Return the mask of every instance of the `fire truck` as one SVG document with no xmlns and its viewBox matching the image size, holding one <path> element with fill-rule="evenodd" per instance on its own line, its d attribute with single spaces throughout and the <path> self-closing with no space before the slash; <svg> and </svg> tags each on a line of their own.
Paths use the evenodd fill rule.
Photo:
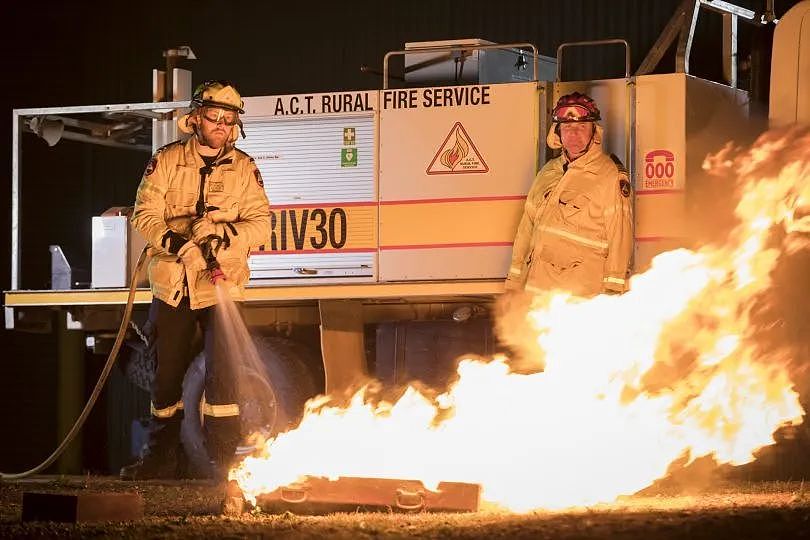
<svg viewBox="0 0 810 540">
<path fill-rule="evenodd" d="M 631 74 L 631 50 L 624 40 L 563 43 L 554 57 L 543 56 L 529 43 L 495 44 L 480 40 L 408 43 L 404 50 L 388 52 L 383 63 L 383 86 L 377 90 L 245 97 L 244 137 L 236 145 L 256 159 L 271 206 L 270 243 L 252 251 L 245 310 L 247 324 L 264 336 L 270 392 L 278 403 L 276 431 L 298 411 L 306 398 L 317 393 L 336 395 L 371 377 L 393 385 L 416 379 L 440 386 L 451 376 L 455 358 L 464 353 L 490 354 L 497 348 L 490 317 L 493 303 L 503 289 L 516 229 L 533 177 L 548 157 L 545 142 L 552 106 L 559 96 L 576 90 L 591 95 L 602 109 L 606 151 L 618 155 L 630 172 L 634 184 L 635 238 L 634 271 L 643 271 L 657 253 L 692 243 L 706 232 L 692 229 L 690 216 L 707 208 L 706 194 L 714 188 L 701 169 L 707 154 L 738 138 L 744 125 L 753 133 L 765 129 L 750 114 L 748 93 L 737 88 L 736 29 L 738 21 L 767 25 L 760 15 L 723 1 L 684 2 L 636 72 Z M 33 132 L 52 145 L 62 138 L 150 152 L 177 138 L 176 118 L 187 110 L 192 75 L 169 64 L 166 71 L 154 73 L 155 102 L 145 103 L 13 110 L 11 286 L 5 293 L 5 328 L 26 330 L 58 310 L 64 329 L 82 332 L 86 346 L 106 353 L 126 308 L 129 282 L 135 280 L 133 340 L 149 347 L 147 312 L 151 297 L 143 275 L 133 275 L 134 263 L 144 244 L 119 208 L 92 219 L 92 269 L 89 287 L 75 289 L 69 262 L 58 245 L 51 246 L 51 290 L 21 290 L 22 138 Z M 773 52 L 770 117 L 773 125 L 810 120 L 807 85 L 810 71 L 809 1 L 796 5 L 776 26 Z M 689 74 L 691 39 L 700 9 L 719 11 L 728 22 L 724 44 L 727 85 L 702 79 Z M 567 51 L 573 47 L 624 47 L 623 77 L 582 81 L 560 81 Z M 389 89 L 389 60 L 404 56 L 406 85 Z M 671 43 L 677 42 L 675 73 L 651 74 Z M 202 361 L 193 364 L 197 383 L 183 399 L 200 400 Z M 193 55 L 187 47 L 166 52 L 169 58 Z"/>
</svg>

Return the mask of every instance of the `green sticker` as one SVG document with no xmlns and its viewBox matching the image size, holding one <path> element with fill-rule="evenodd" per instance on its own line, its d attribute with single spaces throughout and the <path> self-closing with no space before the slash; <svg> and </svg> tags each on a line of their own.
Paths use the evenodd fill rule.
<svg viewBox="0 0 810 540">
<path fill-rule="evenodd" d="M 357 166 L 357 150 L 354 148 L 342 148 L 341 151 L 341 167 L 353 167 Z"/>
<path fill-rule="evenodd" d="M 351 127 L 343 127 L 343 142 L 344 146 L 351 146 L 355 145 L 355 141 L 356 135 L 355 128 Z"/>
</svg>

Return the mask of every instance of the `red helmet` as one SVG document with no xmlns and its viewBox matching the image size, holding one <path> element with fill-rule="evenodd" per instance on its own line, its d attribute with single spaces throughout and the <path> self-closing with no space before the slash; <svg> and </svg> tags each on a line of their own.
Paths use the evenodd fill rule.
<svg viewBox="0 0 810 540">
<path fill-rule="evenodd" d="M 574 92 L 560 97 L 554 108 L 552 115 L 552 121 L 557 123 L 576 122 L 591 122 L 601 120 L 600 112 L 593 99 L 586 95 L 578 92 Z"/>
</svg>

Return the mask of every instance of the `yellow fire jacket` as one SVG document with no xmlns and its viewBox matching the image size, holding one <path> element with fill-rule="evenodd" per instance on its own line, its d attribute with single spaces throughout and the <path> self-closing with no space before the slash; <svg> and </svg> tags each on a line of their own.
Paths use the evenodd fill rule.
<svg viewBox="0 0 810 540">
<path fill-rule="evenodd" d="M 149 241 L 151 257 L 148 272 L 153 296 L 173 306 L 178 305 L 187 287 L 191 309 L 201 309 L 217 303 L 216 292 L 207 270 L 185 268 L 178 255 L 169 253 L 162 245 L 163 238 L 170 229 L 190 239 L 192 222 L 198 217 L 197 204 L 201 194 L 211 222 L 228 224 L 227 231 L 231 243 L 229 248 L 222 247 L 216 255 L 230 288 L 231 297 L 235 300 L 244 300 L 244 287 L 249 277 L 248 258 L 251 247 L 265 244 L 269 239 L 269 204 L 260 174 L 252 158 L 240 150 L 231 147 L 213 163 L 211 173 L 207 175 L 201 185 L 201 169 L 205 165 L 197 150 L 197 142 L 193 137 L 186 142 L 177 141 L 158 150 L 149 162 L 138 189 L 131 224 Z"/>
<path fill-rule="evenodd" d="M 538 174 L 528 195 L 514 244 L 511 264 L 506 283 L 506 289 L 523 289 L 535 293 L 543 290 L 560 289 L 582 296 L 592 296 L 606 291 L 625 292 L 633 245 L 632 191 L 625 168 L 603 152 L 601 145 L 602 129 L 597 125 L 593 141 L 587 153 L 570 163 L 564 154 L 548 162 Z M 553 124 L 547 140 L 551 148 L 562 148 Z"/>
</svg>

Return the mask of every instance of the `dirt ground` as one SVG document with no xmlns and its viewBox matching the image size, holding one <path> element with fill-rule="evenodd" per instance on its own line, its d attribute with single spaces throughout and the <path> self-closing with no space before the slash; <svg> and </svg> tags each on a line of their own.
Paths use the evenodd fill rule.
<svg viewBox="0 0 810 540">
<path fill-rule="evenodd" d="M 108 477 L 39 477 L 0 485 L 0 538 L 199 538 L 203 537 L 250 538 L 475 538 L 636 539 L 717 538 L 810 538 L 810 486 L 800 482 L 725 483 L 697 493 L 662 493 L 631 497 L 613 504 L 562 512 L 534 512 L 527 514 L 513 514 L 488 509 L 466 514 L 436 513 L 403 514 L 387 512 L 355 512 L 313 516 L 298 515 L 288 512 L 273 514 L 253 512 L 233 518 L 219 513 L 225 486 L 196 481 L 124 483 Z M 21 522 L 23 492 L 50 492 L 73 493 L 82 492 L 139 492 L 145 503 L 145 518 L 134 522 L 82 524 L 77 525 L 48 522 Z"/>
</svg>

